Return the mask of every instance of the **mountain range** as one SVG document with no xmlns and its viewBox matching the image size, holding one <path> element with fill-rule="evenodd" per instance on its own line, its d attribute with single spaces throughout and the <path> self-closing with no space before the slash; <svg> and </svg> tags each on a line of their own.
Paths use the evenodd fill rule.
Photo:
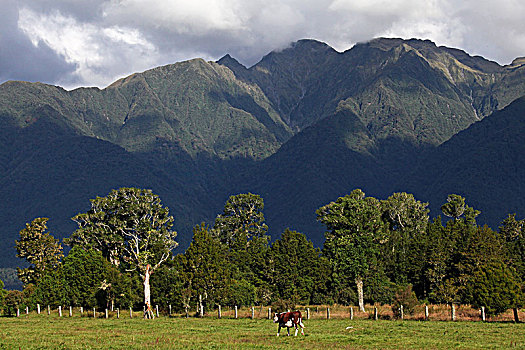
<svg viewBox="0 0 525 350">
<path fill-rule="evenodd" d="M 76 227 L 70 218 L 89 209 L 89 199 L 108 194 L 111 189 L 128 186 L 152 189 L 172 211 L 181 249 L 187 248 L 192 236 L 191 227 L 203 221 L 211 223 L 231 194 L 250 192 L 260 194 L 266 202 L 264 211 L 273 239 L 288 227 L 305 233 L 318 247 L 323 243 L 323 228 L 315 221 L 315 209 L 359 187 L 368 195 L 385 198 L 395 191 L 413 192 L 418 200 L 429 201 L 432 215 L 436 215 L 449 193 L 465 195 L 468 204 L 482 211 L 478 221 L 494 227 L 509 213 L 525 216 L 524 179 L 525 57 L 503 66 L 478 56 L 472 56 L 461 50 L 437 46 L 429 41 L 378 38 L 340 53 L 320 41 L 301 40 L 282 50 L 271 52 L 249 69 L 227 54 L 216 63 L 195 59 L 159 67 L 120 79 L 104 89 L 80 88 L 69 91 L 47 84 L 10 81 L 0 85 L 0 220 L 0 268 L 18 265 L 13 244 L 24 224 L 37 217 L 49 217 L 50 233 L 59 238 L 68 237 Z"/>
</svg>

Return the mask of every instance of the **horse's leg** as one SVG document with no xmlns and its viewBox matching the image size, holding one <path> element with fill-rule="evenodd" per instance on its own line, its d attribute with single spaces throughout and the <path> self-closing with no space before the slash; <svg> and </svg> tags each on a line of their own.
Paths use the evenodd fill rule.
<svg viewBox="0 0 525 350">
<path fill-rule="evenodd" d="M 278 327 L 277 338 L 279 336 L 281 328 L 280 323 Z"/>
<path fill-rule="evenodd" d="M 290 330 L 289 332 L 290 328 L 291 327 L 287 327 L 287 336 L 290 336 Z"/>
<path fill-rule="evenodd" d="M 297 336 L 298 331 L 298 327 L 297 324 L 294 324 L 295 329 L 295 333 L 294 336 Z"/>
</svg>

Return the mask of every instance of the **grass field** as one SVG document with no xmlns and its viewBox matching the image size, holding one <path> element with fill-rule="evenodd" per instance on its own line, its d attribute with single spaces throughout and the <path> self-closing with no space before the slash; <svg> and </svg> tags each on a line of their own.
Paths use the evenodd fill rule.
<svg viewBox="0 0 525 350">
<path fill-rule="evenodd" d="M 281 337 L 276 337 L 277 326 L 271 320 L 242 318 L 238 319 L 209 317 L 203 318 L 162 317 L 151 320 L 144 320 L 140 318 L 114 318 L 64 317 L 29 314 L 18 318 L 0 317 L 0 349 L 137 349 L 141 348 L 164 349 L 322 349 L 447 349 L 455 348 L 464 349 L 525 349 L 525 323 L 516 324 L 509 322 L 490 322 L 486 323 L 466 321 L 455 322 L 445 321 L 386 320 L 348 319 L 312 319 L 305 322 L 307 336 L 285 337 L 286 331 L 281 331 Z"/>
</svg>

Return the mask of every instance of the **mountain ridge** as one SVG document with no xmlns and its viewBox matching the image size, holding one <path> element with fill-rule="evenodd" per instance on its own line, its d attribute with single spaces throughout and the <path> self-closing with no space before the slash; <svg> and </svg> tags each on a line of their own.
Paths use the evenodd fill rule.
<svg viewBox="0 0 525 350">
<path fill-rule="evenodd" d="M 120 79 L 105 88 L 80 88 L 69 91 L 41 83 L 7 82 L 0 86 L 0 195 L 9 199 L 0 206 L 0 218 L 9 223 L 0 230 L 0 248 L 8 253 L 0 256 L 0 266 L 15 265 L 13 243 L 24 223 L 38 216 L 51 216 L 50 229 L 60 238 L 68 236 L 74 228 L 69 218 L 88 207 L 90 198 L 106 195 L 112 187 L 132 186 L 152 188 L 172 210 L 182 250 L 190 243 L 192 226 L 203 221 L 212 222 L 230 195 L 248 191 L 259 193 L 266 201 L 266 215 L 272 237 L 276 238 L 287 225 L 304 232 L 318 245 L 323 243 L 322 228 L 315 220 L 315 209 L 359 186 L 369 195 L 385 198 L 393 191 L 410 191 L 432 200 L 436 207 L 443 192 L 427 193 L 421 175 L 436 164 L 426 163 L 433 157 L 440 159 L 445 172 L 449 166 L 442 156 L 456 137 L 485 119 L 525 94 L 525 66 L 518 57 L 512 65 L 503 66 L 457 49 L 439 47 L 429 41 L 378 38 L 339 53 L 325 43 L 306 39 L 270 53 L 251 67 L 246 67 L 228 54 L 216 62 L 195 59 L 158 67 Z M 492 197 L 487 221 L 493 226 L 499 213 Z M 484 199 L 467 185 L 466 197 L 471 191 L 477 204 Z M 514 174 L 520 174 L 521 159 Z"/>
</svg>

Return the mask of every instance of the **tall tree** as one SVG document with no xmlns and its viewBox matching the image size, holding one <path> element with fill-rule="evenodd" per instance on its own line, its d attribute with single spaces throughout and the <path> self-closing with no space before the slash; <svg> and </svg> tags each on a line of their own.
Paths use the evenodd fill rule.
<svg viewBox="0 0 525 350">
<path fill-rule="evenodd" d="M 17 257 L 25 259 L 31 266 L 24 269 L 18 268 L 18 274 L 19 278 L 24 284 L 37 283 L 43 275 L 47 269 L 55 269 L 63 256 L 62 247 L 58 241 L 47 232 L 47 225 L 48 218 L 36 218 L 30 223 L 26 223 L 26 227 L 20 231 L 20 240 L 15 241 L 17 253 Z"/>
<path fill-rule="evenodd" d="M 214 232 L 220 241 L 231 249 L 240 248 L 244 248 L 248 241 L 256 238 L 265 237 L 268 228 L 265 222 L 263 211 L 264 207 L 263 199 L 258 195 L 249 193 L 230 196 L 224 207 L 223 213 L 218 215 L 215 221 L 214 228 Z"/>
<path fill-rule="evenodd" d="M 499 228 L 499 232 L 505 242 L 508 256 L 508 263 L 517 270 L 523 282 L 521 283 L 525 284 L 525 220 L 516 220 L 514 213 L 503 220 Z"/>
<path fill-rule="evenodd" d="M 450 194 L 447 198 L 447 202 L 440 207 L 444 215 L 452 218 L 456 220 L 460 218 L 464 214 L 466 206 L 465 202 L 465 198 L 461 197 L 460 195 L 454 194 Z"/>
<path fill-rule="evenodd" d="M 102 252 L 103 256 L 116 266 L 123 264 L 127 270 L 132 271 L 136 270 L 143 276 L 144 300 L 146 307 L 151 307 L 150 283 L 150 276 L 160 265 L 172 256 L 171 252 L 178 245 L 175 240 L 176 232 L 171 230 L 174 218 L 169 215 L 169 209 L 161 204 L 161 199 L 150 190 L 131 188 L 121 188 L 113 191 L 105 197 L 101 197 L 91 200 L 91 209 L 86 213 L 76 215 L 73 219 L 80 226 L 67 241 L 69 245 L 74 246 L 79 245 L 85 248 L 92 248 Z"/>
<path fill-rule="evenodd" d="M 239 271 L 248 281 L 256 286 L 261 284 L 264 277 L 264 271 L 265 257 L 268 250 L 268 246 L 269 238 L 266 234 L 268 228 L 265 222 L 263 211 L 264 207 L 263 199 L 258 195 L 249 193 L 230 196 L 224 207 L 223 213 L 217 216 L 213 229 L 213 235 L 223 244 L 227 247 L 231 261 Z"/>
<path fill-rule="evenodd" d="M 478 230 L 476 219 L 480 212 L 467 205 L 464 197 L 453 194 L 448 196 L 447 201 L 441 208 L 444 215 L 452 218 L 443 228 L 440 220 L 436 220 L 428 227 L 425 256 L 426 264 L 424 290 L 433 302 L 444 302 L 449 303 L 461 301 L 461 297 L 467 283 L 465 271 L 466 261 L 469 250 L 469 244 L 476 235 Z"/>
<path fill-rule="evenodd" d="M 485 306 L 489 314 L 498 314 L 512 307 L 516 307 L 521 305 L 522 295 L 518 277 L 514 268 L 505 263 L 506 257 L 505 242 L 502 236 L 486 226 L 479 227 L 475 230 L 466 244 L 467 248 L 462 253 L 462 259 L 459 264 L 460 280 L 465 281 L 461 286 L 461 291 L 463 301 L 477 307 Z"/>
<path fill-rule="evenodd" d="M 307 239 L 304 234 L 287 229 L 282 234 L 280 238 L 275 241 L 270 249 L 269 259 L 270 261 L 269 266 L 271 273 L 271 284 L 273 291 L 273 296 L 282 299 L 289 300 L 294 304 L 300 303 L 305 304 L 313 303 L 318 296 L 327 292 L 327 281 L 329 276 L 330 268 L 329 262 L 325 257 L 321 256 L 321 252 L 318 248 L 314 248 L 313 243 Z"/>
<path fill-rule="evenodd" d="M 423 203 L 416 200 L 412 194 L 408 194 L 404 193 L 394 193 L 386 200 L 382 201 L 383 215 L 383 219 L 388 225 L 388 236 L 387 241 L 384 247 L 383 261 L 387 267 L 387 273 L 392 282 L 404 284 L 415 281 L 410 280 L 420 263 L 418 248 L 416 244 L 418 236 L 425 234 L 429 218 L 429 209 L 427 209 L 428 203 Z"/>
<path fill-rule="evenodd" d="M 514 308 L 514 316 L 516 321 L 519 321 L 517 308 L 525 306 L 525 219 L 516 221 L 515 214 L 511 214 L 502 223 L 499 228 L 499 232 L 505 242 L 505 246 L 507 254 L 507 263 L 511 268 L 515 269 L 519 284 L 521 285 L 522 293 L 521 299 L 516 302 Z"/>
<path fill-rule="evenodd" d="M 378 255 L 380 250 L 380 245 L 385 241 L 385 225 L 383 221 L 380 201 L 372 197 L 366 197 L 363 191 L 356 189 L 348 195 L 317 209 L 317 219 L 327 226 L 326 238 L 323 252 L 330 260 L 333 266 L 336 277 L 339 281 L 351 278 L 355 279 L 359 301 L 359 308 L 364 311 L 363 283 L 370 271 L 377 270 Z"/>
<path fill-rule="evenodd" d="M 184 259 L 183 268 L 186 273 L 188 288 L 194 296 L 202 295 L 208 305 L 213 305 L 225 301 L 231 281 L 231 277 L 230 266 L 225 248 L 216 238 L 211 235 L 208 228 L 205 224 L 194 226 L 193 233 L 194 233 L 192 242 L 184 254 Z"/>
</svg>

